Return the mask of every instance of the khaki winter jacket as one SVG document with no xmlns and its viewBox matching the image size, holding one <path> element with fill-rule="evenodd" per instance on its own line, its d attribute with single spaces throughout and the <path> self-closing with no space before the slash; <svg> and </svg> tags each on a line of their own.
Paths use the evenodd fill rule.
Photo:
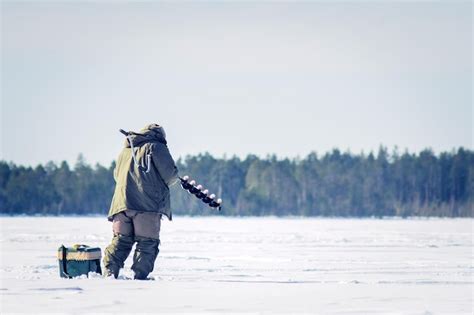
<svg viewBox="0 0 474 315">
<path fill-rule="evenodd" d="M 144 128 L 138 133 L 131 136 L 137 163 L 142 167 L 138 167 L 135 163 L 132 156 L 132 150 L 127 138 L 124 147 L 118 158 L 114 174 L 116 185 L 108 216 L 109 221 L 116 214 L 125 210 L 132 210 L 150 212 L 157 212 L 167 216 L 169 220 L 173 219 L 170 207 L 170 196 L 169 187 L 178 181 L 178 171 L 174 161 L 168 149 L 165 137 L 164 130 L 155 123 Z"/>
</svg>

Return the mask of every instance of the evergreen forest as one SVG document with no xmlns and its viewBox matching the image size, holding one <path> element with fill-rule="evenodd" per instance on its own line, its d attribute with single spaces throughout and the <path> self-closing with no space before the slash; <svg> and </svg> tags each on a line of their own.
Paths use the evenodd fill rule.
<svg viewBox="0 0 474 315">
<path fill-rule="evenodd" d="M 271 155 L 264 158 L 250 155 L 243 159 L 237 157 L 227 158 L 216 158 L 207 153 L 176 160 L 181 176 L 188 175 L 222 198 L 224 202 L 222 211 L 217 213 L 176 185 L 171 188 L 173 214 L 181 215 L 282 216 L 341 216 L 345 217 L 424 216 L 473 217 L 474 203 L 474 152 L 463 148 L 437 154 L 427 149 L 416 154 L 407 152 L 401 154 L 395 149 L 390 154 L 386 148 L 380 147 L 377 153 L 353 154 L 336 149 L 323 155 L 312 153 L 303 158 L 283 159 Z M 26 167 L 0 160 L 0 213 L 4 215 L 72 215 L 107 214 L 114 189 L 113 171 L 115 163 L 105 167 L 101 165 L 90 166 L 86 162 L 81 154 L 74 166 L 64 162 L 57 164 L 52 162 L 34 167 Z"/>
</svg>

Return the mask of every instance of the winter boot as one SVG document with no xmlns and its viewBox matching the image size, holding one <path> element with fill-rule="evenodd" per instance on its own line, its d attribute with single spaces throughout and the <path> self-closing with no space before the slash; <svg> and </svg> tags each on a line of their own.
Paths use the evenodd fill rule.
<svg viewBox="0 0 474 315">
<path fill-rule="evenodd" d="M 146 280 L 149 273 L 153 271 L 155 261 L 159 253 L 159 249 L 160 239 L 145 238 L 141 237 L 136 237 L 135 239 L 137 243 L 133 259 L 133 263 L 132 268 L 135 274 L 135 279 L 142 280 Z"/>
<path fill-rule="evenodd" d="M 118 277 L 119 271 L 124 265 L 124 263 L 131 251 L 134 243 L 134 238 L 131 236 L 127 236 L 120 234 L 115 234 L 110 245 L 105 249 L 103 262 L 105 267 L 104 276 L 112 276 L 112 275 L 116 278 Z"/>
</svg>

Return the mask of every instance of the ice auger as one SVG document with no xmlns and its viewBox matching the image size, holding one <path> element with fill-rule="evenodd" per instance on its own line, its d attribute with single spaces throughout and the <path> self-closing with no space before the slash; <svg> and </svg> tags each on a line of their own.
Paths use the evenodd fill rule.
<svg viewBox="0 0 474 315">
<path fill-rule="evenodd" d="M 181 187 L 185 190 L 199 199 L 203 202 L 207 204 L 212 208 L 217 208 L 220 212 L 222 205 L 222 199 L 218 198 L 217 200 L 215 194 L 210 194 L 208 190 L 201 185 L 196 185 L 196 180 L 191 180 L 187 175 L 183 177 L 179 177 L 181 183 Z"/>
</svg>

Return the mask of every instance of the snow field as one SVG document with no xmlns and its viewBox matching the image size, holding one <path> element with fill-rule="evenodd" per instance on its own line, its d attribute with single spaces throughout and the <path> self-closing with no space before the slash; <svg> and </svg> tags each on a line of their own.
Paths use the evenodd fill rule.
<svg viewBox="0 0 474 315">
<path fill-rule="evenodd" d="M 0 221 L 1 233 L 0 295 L 1 313 L 171 313 L 286 313 L 363 314 L 373 313 L 394 314 L 471 314 L 473 310 L 473 219 L 383 219 L 261 218 L 177 217 L 171 222 L 163 221 L 160 251 L 152 276 L 156 281 L 142 281 L 126 280 L 132 276 L 130 256 L 119 280 L 105 279 L 98 276 L 68 280 L 59 278 L 56 251 L 61 244 L 69 246 L 79 243 L 106 248 L 112 236 L 111 225 L 104 217 L 1 217 Z"/>
</svg>

